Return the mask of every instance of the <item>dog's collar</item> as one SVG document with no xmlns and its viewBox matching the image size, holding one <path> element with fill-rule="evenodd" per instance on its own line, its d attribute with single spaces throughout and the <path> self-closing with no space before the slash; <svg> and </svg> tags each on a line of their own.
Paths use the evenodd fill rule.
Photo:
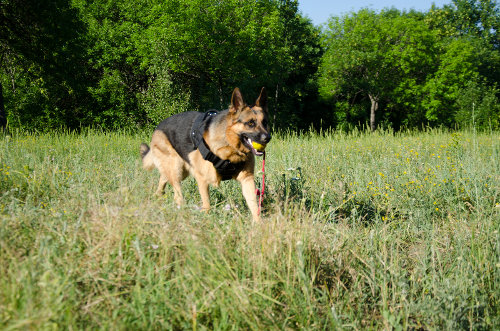
<svg viewBox="0 0 500 331">
<path fill-rule="evenodd" d="M 241 170 L 243 165 L 243 162 L 235 164 L 227 160 L 221 159 L 211 151 L 208 145 L 204 139 L 203 134 L 208 127 L 213 118 L 219 113 L 215 110 L 211 110 L 200 114 L 194 121 L 191 131 L 191 139 L 194 145 L 200 152 L 202 156 L 205 160 L 210 161 L 221 176 L 223 180 L 229 180 Z"/>
</svg>

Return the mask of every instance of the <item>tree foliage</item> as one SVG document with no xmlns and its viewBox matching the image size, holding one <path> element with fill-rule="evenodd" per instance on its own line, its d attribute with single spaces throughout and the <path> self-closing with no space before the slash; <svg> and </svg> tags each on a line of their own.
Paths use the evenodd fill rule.
<svg viewBox="0 0 500 331">
<path fill-rule="evenodd" d="M 77 12 L 67 0 L 44 1 L 26 0 L 3 0 L 0 4 L 0 68 L 2 72 L 0 79 L 0 96 L 6 91 L 5 98 L 0 98 L 0 101 L 6 101 L 11 122 L 28 127 L 37 127 L 39 122 L 53 126 L 76 125 L 72 120 L 80 108 L 79 104 L 85 102 L 86 96 L 84 84 L 87 74 L 85 68 L 84 47 L 82 40 L 85 33 L 85 27 L 77 16 Z M 0 102 L 3 111 L 4 102 Z M 0 112 L 0 123 L 3 116 Z"/>
<path fill-rule="evenodd" d="M 311 126 L 338 126 L 370 123 L 373 130 L 379 124 L 396 128 L 444 125 L 449 126 L 469 124 L 471 118 L 480 127 L 497 127 L 500 67 L 498 30 L 499 7 L 495 0 L 455 0 L 441 8 L 433 6 L 428 12 L 401 12 L 392 8 L 377 12 L 366 9 L 330 19 L 329 25 L 320 30 L 299 12 L 297 0 L 139 0 L 125 1 L 57 0 L 53 1 L 1 0 L 0 8 L 0 126 L 9 126 L 40 130 L 63 127 L 98 126 L 109 129 L 155 125 L 159 120 L 177 112 L 226 107 L 232 89 L 238 85 L 251 100 L 262 86 L 268 88 L 274 127 L 305 129 Z"/>
<path fill-rule="evenodd" d="M 492 45 L 497 51 L 500 46 L 498 31 L 500 27 L 500 9 L 496 0 L 453 0 L 451 3 L 440 8 L 432 7 L 426 18 L 427 23 L 429 24 L 430 28 L 438 30 L 441 37 L 444 38 L 450 37 L 471 36 L 477 37 Z"/>
<path fill-rule="evenodd" d="M 297 0 L 273 0 L 255 1 L 224 0 L 118 1 L 60 0 L 48 3 L 25 0 L 4 0 L 1 14 L 12 31 L 0 35 L 2 48 L 2 65 L 1 79 L 9 118 L 12 125 L 41 129 L 64 125 L 75 127 L 82 125 L 98 125 L 106 128 L 129 127 L 151 123 L 174 112 L 192 109 L 222 108 L 228 104 L 230 92 L 237 85 L 251 95 L 257 93 L 260 86 L 265 86 L 272 92 L 271 101 L 277 111 L 274 115 L 286 124 L 296 124 L 309 107 L 307 97 L 317 93 L 316 87 L 311 85 L 321 53 L 318 29 L 299 14 Z M 297 102 L 301 103 L 301 108 L 294 108 Z M 37 47 L 43 51 L 36 53 Z"/>
<path fill-rule="evenodd" d="M 332 104 L 340 123 L 370 122 L 371 129 L 375 129 L 376 120 L 397 127 L 405 126 L 412 127 L 422 125 L 444 125 L 449 126 L 469 124 L 464 119 L 465 113 L 463 95 L 488 95 L 488 105 L 494 105 L 498 98 L 496 86 L 500 72 L 497 28 L 498 24 L 498 6 L 492 1 L 459 1 L 440 9 L 434 8 L 426 14 L 393 10 L 384 10 L 379 13 L 367 9 L 339 17 L 332 17 L 323 35 L 323 44 L 325 51 L 320 68 L 319 83 L 321 96 Z M 498 107 L 492 106 L 491 111 L 482 111 L 483 115 L 490 114 L 491 118 L 498 118 Z M 478 124 L 485 128 L 487 122 L 484 117 Z"/>
<path fill-rule="evenodd" d="M 434 35 L 425 25 L 420 18 L 402 14 L 394 10 L 384 11 L 380 14 L 366 9 L 353 14 L 332 18 L 329 23 L 329 28 L 324 35 L 325 54 L 320 69 L 320 90 L 323 97 L 328 98 L 335 96 L 353 102 L 362 102 L 368 98 L 370 105 L 370 129 L 375 130 L 375 114 L 379 107 L 379 103 L 395 103 L 393 96 L 405 92 L 414 93 L 422 78 L 434 61 L 433 57 Z M 406 97 L 399 95 L 402 100 Z M 409 101 L 405 106 L 410 106 Z"/>
</svg>

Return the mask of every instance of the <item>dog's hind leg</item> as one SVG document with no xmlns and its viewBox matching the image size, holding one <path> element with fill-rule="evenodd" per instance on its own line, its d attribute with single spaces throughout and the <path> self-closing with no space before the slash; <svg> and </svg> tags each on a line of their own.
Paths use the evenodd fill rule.
<svg viewBox="0 0 500 331">
<path fill-rule="evenodd" d="M 210 184 L 218 186 L 220 182 L 216 171 L 212 164 L 208 161 L 204 160 L 199 151 L 195 151 L 189 155 L 191 167 L 190 170 L 197 183 L 199 193 L 201 197 L 202 203 L 201 207 L 203 211 L 208 211 L 210 208 L 209 185 Z"/>
<path fill-rule="evenodd" d="M 153 135 L 151 146 L 151 152 L 154 156 L 154 164 L 160 173 L 160 177 L 156 194 L 159 195 L 163 194 L 167 182 L 173 186 L 174 194 L 174 199 L 177 205 L 179 206 L 183 204 L 183 196 L 181 190 L 181 182 L 188 174 L 184 161 L 177 153 L 174 149 L 164 133 L 160 131 L 156 131 Z"/>
<path fill-rule="evenodd" d="M 162 162 L 158 165 L 158 169 L 160 173 L 160 177 L 157 190 L 155 195 L 163 195 L 165 187 L 167 183 L 171 184 L 173 188 L 175 202 L 178 206 L 182 205 L 184 201 L 182 192 L 181 187 L 181 181 L 186 177 L 187 173 L 183 167 L 183 163 L 182 159 L 181 159 L 172 156 L 168 157 L 163 157 Z"/>
<path fill-rule="evenodd" d="M 155 194 L 159 196 L 164 194 L 164 190 L 166 185 L 168 181 L 168 179 L 165 175 L 161 174 L 160 173 L 160 177 L 157 189 L 155 193 Z"/>
<path fill-rule="evenodd" d="M 179 178 L 173 178 L 171 183 L 173 188 L 174 194 L 174 199 L 176 204 L 180 207 L 184 202 L 183 196 L 181 188 L 181 181 L 182 179 L 178 177 Z"/>
<path fill-rule="evenodd" d="M 173 188 L 175 202 L 178 206 L 182 205 L 184 201 L 182 192 L 181 188 L 181 184 L 182 180 L 186 177 L 188 173 L 184 167 L 184 161 L 180 157 L 171 155 L 164 155 L 158 158 L 161 162 L 157 166 L 160 173 L 160 178 L 157 189 L 156 194 L 160 195 L 163 194 L 165 186 L 167 182 L 171 184 Z"/>
</svg>

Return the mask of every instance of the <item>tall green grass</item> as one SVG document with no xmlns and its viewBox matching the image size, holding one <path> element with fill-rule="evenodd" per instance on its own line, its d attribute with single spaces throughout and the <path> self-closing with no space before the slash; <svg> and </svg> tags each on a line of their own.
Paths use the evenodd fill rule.
<svg viewBox="0 0 500 331">
<path fill-rule="evenodd" d="M 265 210 L 262 224 L 252 224 L 237 182 L 224 182 L 219 189 L 211 190 L 212 210 L 203 214 L 195 208 L 200 202 L 194 180 L 184 181 L 186 207 L 176 209 L 170 189 L 163 198 L 152 196 L 159 174 L 142 171 L 138 151 L 140 142 L 149 140 L 149 134 L 87 132 L 83 133 L 19 134 L 0 137 L 0 329 L 255 329 L 498 329 L 500 325 L 500 135 L 496 133 L 446 132 L 368 133 L 277 134 L 267 149 Z"/>
</svg>

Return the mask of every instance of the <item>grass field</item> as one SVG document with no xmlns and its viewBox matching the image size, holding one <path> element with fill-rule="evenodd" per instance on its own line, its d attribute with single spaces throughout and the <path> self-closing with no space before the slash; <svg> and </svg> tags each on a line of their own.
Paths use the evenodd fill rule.
<svg viewBox="0 0 500 331">
<path fill-rule="evenodd" d="M 153 196 L 159 174 L 142 171 L 138 151 L 141 141 L 149 142 L 149 133 L 89 133 L 18 134 L 0 136 L 0 330 L 106 329 L 113 330 L 164 329 L 221 330 L 229 329 L 276 330 L 287 329 L 411 329 L 415 330 L 500 329 L 500 134 L 467 132 L 377 133 L 276 134 L 267 150 L 265 211 L 262 224 L 253 224 L 237 183 L 228 181 L 210 192 L 214 208 L 207 214 L 196 211 L 200 200 L 194 180 L 184 181 L 186 207 L 176 209 L 170 187 L 161 199 Z"/>
</svg>

